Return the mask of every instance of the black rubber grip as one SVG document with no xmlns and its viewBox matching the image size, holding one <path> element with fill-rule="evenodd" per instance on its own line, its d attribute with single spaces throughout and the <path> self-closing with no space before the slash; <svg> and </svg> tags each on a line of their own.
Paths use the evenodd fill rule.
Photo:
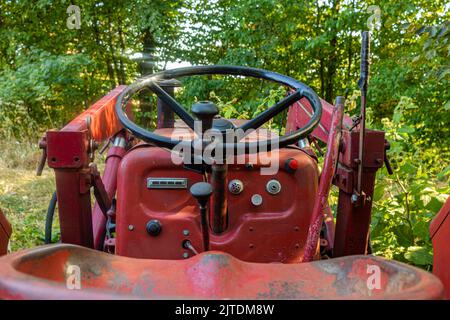
<svg viewBox="0 0 450 320">
<path fill-rule="evenodd" d="M 370 35 L 368 31 L 363 31 L 362 34 L 361 52 L 361 56 L 360 73 L 361 77 L 359 81 L 359 86 L 362 90 L 366 89 L 369 75 L 369 65 L 370 43 Z"/>
</svg>

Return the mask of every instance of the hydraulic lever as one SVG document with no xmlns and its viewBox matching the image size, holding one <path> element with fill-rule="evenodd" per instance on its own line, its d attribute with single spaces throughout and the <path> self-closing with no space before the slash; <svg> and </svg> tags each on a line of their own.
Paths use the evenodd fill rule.
<svg viewBox="0 0 450 320">
<path fill-rule="evenodd" d="M 364 165 L 364 143 L 365 133 L 366 99 L 368 86 L 369 72 L 369 65 L 370 43 L 370 35 L 368 31 L 362 32 L 361 57 L 360 72 L 361 76 L 358 82 L 361 92 L 361 106 L 360 110 L 359 135 L 359 142 L 358 169 L 357 184 L 356 189 L 352 197 L 353 204 L 358 206 L 364 204 L 365 200 L 364 193 L 362 189 L 362 173 Z"/>
<path fill-rule="evenodd" d="M 210 183 L 204 182 L 198 182 L 191 186 L 190 191 L 192 195 L 198 202 L 200 210 L 201 220 L 201 226 L 203 238 L 203 243 L 204 251 L 209 251 L 209 231 L 207 215 L 207 204 L 212 193 L 212 187 Z"/>
</svg>

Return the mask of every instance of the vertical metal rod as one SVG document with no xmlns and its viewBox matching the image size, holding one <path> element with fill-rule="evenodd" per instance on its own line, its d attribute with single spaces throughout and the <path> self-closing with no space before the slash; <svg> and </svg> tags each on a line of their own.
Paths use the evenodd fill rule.
<svg viewBox="0 0 450 320">
<path fill-rule="evenodd" d="M 308 262 L 313 260 L 316 254 L 324 216 L 328 206 L 328 197 L 338 160 L 340 142 L 341 138 L 344 109 L 344 98 L 339 95 L 336 99 L 336 106 L 332 114 L 331 126 L 327 144 L 327 151 L 324 160 L 323 168 L 320 178 L 317 194 L 315 200 L 306 242 L 302 262 Z"/>
<path fill-rule="evenodd" d="M 227 227 L 228 214 L 227 209 L 227 169 L 228 169 L 226 164 L 213 164 L 212 166 L 211 183 L 213 187 L 213 191 L 211 208 L 212 210 L 211 215 L 211 219 L 212 224 L 211 226 L 214 233 L 221 233 L 225 231 Z"/>
<path fill-rule="evenodd" d="M 207 206 L 200 205 L 201 222 L 203 239 L 203 243 L 204 251 L 209 251 L 209 242 L 210 244 L 209 235 L 209 230 L 207 218 Z"/>
<path fill-rule="evenodd" d="M 361 75 L 358 84 L 360 88 L 361 92 L 361 100 L 360 119 L 359 130 L 360 128 L 359 145 L 359 155 L 357 187 L 357 196 L 360 197 L 362 196 L 362 174 L 364 163 L 364 148 L 365 126 L 366 104 L 367 88 L 368 84 L 369 70 L 370 37 L 369 31 L 363 31 L 362 34 L 361 57 L 360 71 Z"/>
<path fill-rule="evenodd" d="M 157 128 L 173 128 L 175 120 L 174 113 L 171 108 L 164 103 L 161 99 L 157 98 Z M 175 79 L 171 79 L 167 80 L 163 80 L 157 84 L 162 87 L 169 95 L 174 96 L 174 91 L 175 87 L 181 86 L 181 82 Z"/>
<path fill-rule="evenodd" d="M 114 139 L 113 145 L 109 150 L 105 162 L 105 169 L 102 178 L 106 191 L 111 199 L 114 197 L 117 187 L 117 172 L 122 159 L 126 152 L 125 148 L 126 144 L 125 136 L 120 132 Z M 94 241 L 94 248 L 98 250 L 103 250 L 104 246 L 104 241 L 106 233 L 106 218 L 103 214 L 97 202 L 95 204 L 92 216 L 93 237 Z"/>
</svg>

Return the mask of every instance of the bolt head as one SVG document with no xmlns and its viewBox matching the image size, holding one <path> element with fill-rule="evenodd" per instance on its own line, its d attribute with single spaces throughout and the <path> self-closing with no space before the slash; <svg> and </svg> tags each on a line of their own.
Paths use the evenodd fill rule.
<svg viewBox="0 0 450 320">
<path fill-rule="evenodd" d="M 254 194 L 251 198 L 251 202 L 254 206 L 258 206 L 262 205 L 263 201 L 263 199 L 261 195 L 259 194 Z"/>
<path fill-rule="evenodd" d="M 189 258 L 189 253 L 185 252 L 183 254 L 183 258 L 185 259 Z"/>
<path fill-rule="evenodd" d="M 185 236 L 189 236 L 190 233 L 189 230 L 185 229 L 184 231 L 183 229 L 183 235 Z"/>
<path fill-rule="evenodd" d="M 128 224 L 128 229 L 129 231 L 133 231 L 134 230 L 134 226 L 130 224 L 129 226 Z"/>
</svg>

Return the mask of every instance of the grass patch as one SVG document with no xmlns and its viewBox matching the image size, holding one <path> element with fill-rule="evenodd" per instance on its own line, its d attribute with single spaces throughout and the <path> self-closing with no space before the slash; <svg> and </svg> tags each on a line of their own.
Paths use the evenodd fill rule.
<svg viewBox="0 0 450 320">
<path fill-rule="evenodd" d="M 48 204 L 55 189 L 54 174 L 50 170 L 46 169 L 41 177 L 36 176 L 34 170 L 14 168 L 14 169 L 0 166 L 0 206 L 11 224 L 13 229 L 10 245 L 12 251 L 44 244 L 44 229 L 46 213 Z"/>
<path fill-rule="evenodd" d="M 46 213 L 48 204 L 55 189 L 54 174 L 52 170 L 45 168 L 42 176 L 38 177 L 35 173 L 36 168 L 40 155 L 40 151 L 37 144 L 29 143 L 14 143 L 2 144 L 0 147 L 3 151 L 0 155 L 0 207 L 12 225 L 13 231 L 10 242 L 11 251 L 16 251 L 22 249 L 44 244 L 44 229 Z M 59 230 L 58 224 L 55 220 L 54 227 L 54 235 L 58 236 Z"/>
</svg>

